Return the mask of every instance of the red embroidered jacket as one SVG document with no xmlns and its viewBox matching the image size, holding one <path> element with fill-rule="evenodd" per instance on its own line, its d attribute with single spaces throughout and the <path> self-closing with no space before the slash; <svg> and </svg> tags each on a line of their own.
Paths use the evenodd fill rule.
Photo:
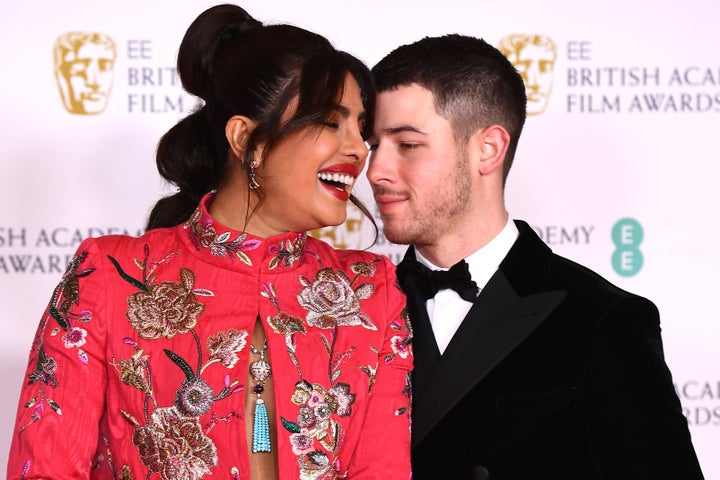
<svg viewBox="0 0 720 480">
<path fill-rule="evenodd" d="M 101 479 L 249 479 L 244 403 L 252 330 L 258 315 L 264 324 L 274 379 L 280 479 L 410 479 L 410 374 L 412 365 L 411 332 L 405 310 L 405 298 L 397 286 L 394 265 L 385 257 L 362 251 L 338 250 L 304 233 L 288 233 L 265 239 L 231 230 L 215 222 L 207 213 L 208 195 L 185 225 L 153 230 L 138 238 L 116 235 L 84 240 L 55 290 L 32 345 L 26 380 L 21 393 L 6 478 Z"/>
</svg>

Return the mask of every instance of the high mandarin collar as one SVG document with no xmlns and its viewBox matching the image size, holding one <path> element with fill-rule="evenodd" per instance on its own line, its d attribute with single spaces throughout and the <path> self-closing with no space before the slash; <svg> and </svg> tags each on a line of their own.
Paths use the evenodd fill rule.
<svg viewBox="0 0 720 480">
<path fill-rule="evenodd" d="M 210 193 L 202 198 L 197 208 L 188 220 L 179 227 L 185 231 L 181 235 L 191 251 L 208 262 L 226 269 L 256 271 L 269 271 L 296 268 L 303 264 L 306 255 L 313 255 L 312 251 L 306 249 L 308 236 L 306 232 L 287 232 L 266 238 L 262 238 L 249 233 L 228 228 L 213 218 L 207 211 L 214 194 Z"/>
</svg>

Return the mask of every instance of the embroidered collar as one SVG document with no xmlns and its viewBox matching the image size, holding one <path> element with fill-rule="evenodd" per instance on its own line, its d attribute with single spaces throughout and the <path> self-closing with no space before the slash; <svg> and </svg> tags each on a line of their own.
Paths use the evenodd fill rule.
<svg viewBox="0 0 720 480">
<path fill-rule="evenodd" d="M 210 193 L 202 198 L 197 208 L 191 216 L 181 227 L 188 232 L 184 236 L 192 245 L 196 251 L 208 261 L 228 268 L 237 263 L 239 267 L 262 268 L 273 270 L 279 267 L 288 268 L 295 268 L 302 264 L 304 255 L 313 253 L 306 249 L 307 232 L 287 232 L 264 239 L 246 232 L 242 232 L 228 228 L 212 218 L 208 212 L 207 208 L 214 194 Z"/>
</svg>

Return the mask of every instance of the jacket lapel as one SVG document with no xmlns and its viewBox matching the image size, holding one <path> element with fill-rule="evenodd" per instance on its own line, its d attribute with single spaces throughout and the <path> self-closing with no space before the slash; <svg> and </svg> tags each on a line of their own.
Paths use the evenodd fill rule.
<svg viewBox="0 0 720 480">
<path fill-rule="evenodd" d="M 548 292 L 521 298 L 512 289 L 502 273 L 497 272 L 483 290 L 451 341 L 443 355 L 438 358 L 434 365 L 427 365 L 422 345 L 417 346 L 415 351 L 416 371 L 422 382 L 423 387 L 413 406 L 413 446 L 420 439 L 503 359 L 535 329 L 564 298 L 565 293 L 560 291 Z"/>
<path fill-rule="evenodd" d="M 412 445 L 416 445 L 433 427 L 446 414 L 519 344 L 526 339 L 559 304 L 565 296 L 565 291 L 543 289 L 542 280 L 545 262 L 552 252 L 524 222 L 517 222 L 520 236 L 498 270 L 483 289 L 442 356 L 440 356 L 429 321 L 424 301 L 409 282 L 407 287 L 408 307 L 414 331 L 415 370 L 413 376 L 413 410 Z M 415 250 L 409 249 L 406 255 L 413 254 Z"/>
</svg>

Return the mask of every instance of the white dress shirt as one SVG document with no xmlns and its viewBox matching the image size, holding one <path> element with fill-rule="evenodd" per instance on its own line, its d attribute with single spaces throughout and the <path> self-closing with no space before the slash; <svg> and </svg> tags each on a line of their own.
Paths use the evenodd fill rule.
<svg viewBox="0 0 720 480">
<path fill-rule="evenodd" d="M 473 304 L 464 300 L 452 289 L 445 289 L 437 292 L 436 297 L 426 300 L 426 306 L 437 344 L 441 354 L 442 354 Z M 499 234 L 483 247 L 470 255 L 465 259 L 468 264 L 471 277 L 476 283 L 481 291 L 485 286 L 509 251 L 518 236 L 518 229 L 510 218 L 506 225 Z M 416 251 L 417 260 L 432 270 L 449 270 L 434 265 Z"/>
</svg>

